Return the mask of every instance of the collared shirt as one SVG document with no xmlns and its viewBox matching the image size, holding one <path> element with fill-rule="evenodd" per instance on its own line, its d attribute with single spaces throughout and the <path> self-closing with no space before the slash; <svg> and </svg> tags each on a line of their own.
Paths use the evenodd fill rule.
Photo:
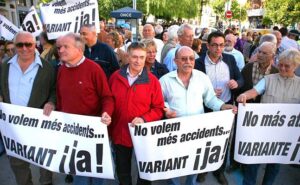
<svg viewBox="0 0 300 185">
<path fill-rule="evenodd" d="M 178 76 L 177 71 L 172 71 L 160 78 L 159 82 L 160 81 L 165 102 L 165 106 L 170 108 L 171 110 L 176 111 L 177 117 L 193 115 L 204 113 L 203 103 L 208 107 L 216 111 L 220 109 L 224 102 L 217 98 L 214 91 L 213 87 L 209 79 L 205 74 L 200 71 L 194 69 L 192 72 L 192 75 L 189 82 L 188 88 L 185 87 L 182 81 Z"/>
<path fill-rule="evenodd" d="M 231 97 L 231 92 L 227 84 L 230 79 L 230 74 L 228 65 L 222 60 L 222 57 L 220 57 L 219 61 L 216 63 L 211 60 L 208 55 L 209 54 L 206 54 L 205 61 L 205 65 L 206 73 L 211 81 L 213 85 L 214 89 L 222 89 L 222 95 L 221 93 L 220 99 L 226 102 L 230 101 Z"/>
<path fill-rule="evenodd" d="M 234 48 L 233 49 L 232 51 L 225 51 L 224 49 L 224 53 L 230 54 L 230 55 L 234 56 L 237 66 L 239 69 L 241 71 L 245 65 L 245 62 L 243 54 L 239 51 Z"/>
<path fill-rule="evenodd" d="M 9 65 L 10 63 L 8 80 L 9 88 L 9 94 L 11 103 L 16 105 L 27 106 L 29 101 L 34 81 L 39 68 L 39 67 L 43 67 L 41 60 L 39 56 L 40 55 L 35 54 L 35 58 L 34 60 L 29 66 L 24 73 L 22 71 L 18 63 L 18 55 L 16 55 L 10 60 L 8 61 Z"/>
<path fill-rule="evenodd" d="M 144 71 L 142 70 L 138 73 L 139 74 L 135 76 L 130 73 L 129 67 L 128 65 L 126 72 L 129 85 L 132 86 L 132 85 L 138 78 L 142 73 Z"/>
<path fill-rule="evenodd" d="M 72 65 L 65 63 L 65 66 L 69 68 L 76 67 L 83 63 L 85 61 L 85 57 L 83 56 L 80 60 L 79 62 L 74 65 Z"/>
<path fill-rule="evenodd" d="M 253 85 L 256 85 L 258 82 L 260 80 L 266 75 L 270 74 L 271 70 L 271 66 L 269 66 L 264 74 L 259 70 L 259 66 L 258 62 L 254 62 L 253 66 L 252 75 L 252 79 Z"/>
</svg>

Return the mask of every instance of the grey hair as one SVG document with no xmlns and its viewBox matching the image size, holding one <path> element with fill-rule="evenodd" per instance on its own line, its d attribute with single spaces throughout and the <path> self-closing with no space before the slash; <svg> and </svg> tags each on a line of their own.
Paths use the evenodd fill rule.
<svg viewBox="0 0 300 185">
<path fill-rule="evenodd" d="M 91 24 L 83 24 L 80 29 L 84 27 L 88 28 L 90 30 L 88 31 L 95 32 L 96 32 L 96 28 L 95 25 Z"/>
<path fill-rule="evenodd" d="M 268 41 L 266 42 L 271 42 L 275 44 L 276 45 L 277 44 L 277 40 L 275 36 L 276 35 L 270 34 L 266 34 L 262 36 L 259 41 L 259 45 L 263 44 L 261 43 Z"/>
<path fill-rule="evenodd" d="M 168 33 L 167 31 L 168 35 L 168 39 L 169 41 L 173 41 L 177 39 L 178 37 L 177 33 L 179 28 L 179 26 L 177 25 L 173 25 L 168 28 Z"/>
<path fill-rule="evenodd" d="M 20 35 L 24 35 L 22 34 L 26 35 L 30 35 L 32 38 L 35 44 L 36 42 L 36 38 L 32 35 L 33 34 L 27 31 L 19 31 L 15 36 L 13 40 L 14 43 L 16 43 L 16 38 Z"/>
<path fill-rule="evenodd" d="M 188 24 L 182 24 L 179 28 L 177 32 L 178 37 L 182 36 L 184 34 L 184 30 L 186 29 L 193 30 L 192 26 Z"/>
<path fill-rule="evenodd" d="M 155 34 L 155 30 L 153 26 L 154 25 L 152 25 L 148 23 L 144 25 L 143 29 L 146 27 L 150 26 L 154 34 Z"/>
<path fill-rule="evenodd" d="M 267 41 L 263 42 L 259 47 L 260 48 L 264 46 L 271 46 L 272 54 L 276 54 L 277 46 L 276 48 L 276 43 L 271 42 Z"/>
<path fill-rule="evenodd" d="M 293 48 L 289 49 L 288 49 L 282 52 L 279 57 L 279 61 L 286 61 L 284 62 L 288 61 L 293 62 L 293 64 L 297 65 L 296 66 L 300 64 L 300 52 L 297 50 Z"/>
<path fill-rule="evenodd" d="M 75 47 L 81 49 L 82 49 L 83 53 L 85 49 L 85 44 L 83 39 L 81 38 L 79 34 L 74 33 L 70 32 L 71 33 L 68 33 L 62 37 L 69 37 L 73 39 L 74 39 L 75 43 Z"/>
<path fill-rule="evenodd" d="M 176 48 L 175 54 L 175 58 L 173 59 L 176 59 L 178 57 L 179 53 L 182 49 L 186 49 L 193 52 L 194 56 L 195 54 L 191 48 L 187 46 L 183 46 L 179 47 L 177 50 Z"/>
</svg>

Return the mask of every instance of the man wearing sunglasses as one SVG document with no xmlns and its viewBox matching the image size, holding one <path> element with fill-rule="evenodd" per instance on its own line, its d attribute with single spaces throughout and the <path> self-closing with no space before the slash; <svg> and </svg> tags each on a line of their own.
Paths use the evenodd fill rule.
<svg viewBox="0 0 300 185">
<path fill-rule="evenodd" d="M 49 115 L 52 110 L 54 110 L 56 101 L 55 86 L 55 72 L 52 66 L 47 62 L 41 59 L 35 51 L 36 40 L 31 33 L 23 31 L 16 33 L 14 41 L 16 48 L 16 55 L 6 62 L 2 63 L 1 78 L 1 95 L 3 99 L 3 102 L 28 107 L 39 108 L 43 109 L 45 115 Z M 32 177 L 29 165 L 29 163 L 11 156 L 9 159 L 11 167 L 15 175 L 16 179 L 18 185 L 32 185 Z M 40 183 L 43 185 L 52 185 L 52 174 L 50 171 L 40 168 Z M 21 140 L 16 142 L 22 143 Z"/>
</svg>

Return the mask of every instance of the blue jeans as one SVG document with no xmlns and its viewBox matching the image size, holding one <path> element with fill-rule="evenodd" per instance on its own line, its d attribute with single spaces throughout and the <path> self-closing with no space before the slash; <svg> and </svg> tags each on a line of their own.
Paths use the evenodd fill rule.
<svg viewBox="0 0 300 185">
<path fill-rule="evenodd" d="M 92 177 L 78 176 L 74 176 L 74 180 L 73 185 L 103 185 L 104 183 L 104 179 Z"/>
<path fill-rule="evenodd" d="M 260 164 L 248 164 L 244 166 L 244 174 L 243 185 L 256 185 L 257 175 Z M 262 185 L 272 185 L 274 182 L 277 175 L 279 171 L 280 165 L 278 164 L 267 164 L 266 167 L 263 179 Z"/>
<path fill-rule="evenodd" d="M 186 178 L 185 185 L 194 185 L 198 184 L 196 182 L 197 174 L 193 174 L 195 175 L 190 175 L 186 176 Z M 168 179 L 168 185 L 180 185 L 180 178 L 182 177 L 175 177 L 177 178 Z"/>
</svg>

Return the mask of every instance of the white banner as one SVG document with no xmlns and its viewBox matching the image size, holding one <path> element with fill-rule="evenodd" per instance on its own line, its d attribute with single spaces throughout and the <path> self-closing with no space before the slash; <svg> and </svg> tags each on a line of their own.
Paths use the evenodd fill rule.
<svg viewBox="0 0 300 185">
<path fill-rule="evenodd" d="M 241 104 L 239 105 L 237 125 L 237 131 L 235 145 L 235 151 L 234 158 L 239 162 L 247 164 L 268 163 L 296 164 L 300 164 L 300 104 L 251 104 L 249 103 L 244 106 Z"/>
<path fill-rule="evenodd" d="M 10 41 L 13 40 L 14 36 L 19 32 L 19 28 L 17 27 L 11 22 L 2 15 L 0 13 L 0 40 L 6 40 Z"/>
<path fill-rule="evenodd" d="M 43 30 L 43 26 L 39 17 L 39 16 L 36 11 L 34 7 L 35 6 L 32 6 L 29 11 L 24 20 L 21 26 L 21 28 L 25 31 L 31 32 L 34 37 L 38 37 Z"/>
<path fill-rule="evenodd" d="M 134 127 L 129 126 L 131 137 L 133 141 L 139 172 L 141 178 L 153 181 L 154 180 L 166 179 L 209 171 L 213 171 L 219 168 L 223 162 L 230 134 L 234 116 L 231 110 L 223 111 L 178 118 L 170 119 L 148 123 L 138 125 Z"/>
<path fill-rule="evenodd" d="M 8 155 L 13 156 L 49 170 L 56 172 L 86 176 L 110 179 L 114 178 L 111 153 L 106 125 L 100 122 L 100 117 L 95 117 L 69 114 L 53 111 L 49 117 L 43 115 L 42 109 L 38 109 L 25 107 L 2 103 L 0 103 L 0 127 L 4 144 Z"/>
<path fill-rule="evenodd" d="M 97 0 L 55 0 L 50 3 L 42 4 L 40 8 L 42 16 L 43 22 L 47 31 L 47 35 L 50 40 L 55 39 L 70 32 L 79 33 L 81 25 L 86 24 L 91 24 L 95 25 L 98 34 L 100 31 L 99 21 L 98 4 Z"/>
</svg>

